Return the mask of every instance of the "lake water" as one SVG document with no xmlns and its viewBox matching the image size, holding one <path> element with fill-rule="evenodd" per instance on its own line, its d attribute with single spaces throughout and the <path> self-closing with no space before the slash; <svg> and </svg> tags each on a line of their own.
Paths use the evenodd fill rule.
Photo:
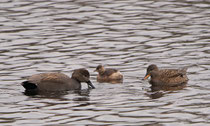
<svg viewBox="0 0 210 126">
<path fill-rule="evenodd" d="M 169 126 L 186 125 L 199 126 L 210 125 L 210 32 L 210 1 L 206 0 L 124 0 L 117 1 L 113 0 L 50 0 L 46 1 L 40 0 L 0 0 L 0 7 L 0 94 L 0 125 L 15 126 L 31 125 L 35 126 L 48 125 L 93 125 L 97 126 L 101 125 L 118 126 L 126 125 Z M 27 77 L 33 74 L 45 72 L 62 72 L 70 76 L 73 70 L 79 68 L 84 68 L 88 69 L 91 75 L 91 80 L 97 89 L 86 91 L 87 85 L 83 84 L 83 90 L 79 93 L 75 93 L 71 91 L 61 94 L 40 95 L 28 96 L 24 94 L 24 89 L 20 84 Z M 151 64 L 156 64 L 160 67 L 165 68 L 175 68 L 188 67 L 188 84 L 183 89 L 177 90 L 152 92 L 148 81 L 142 80 L 146 72 L 146 67 Z M 106 67 L 119 69 L 124 76 L 124 80 L 123 84 L 98 83 L 96 80 L 97 73 L 93 72 L 99 63 L 105 65 Z"/>
</svg>

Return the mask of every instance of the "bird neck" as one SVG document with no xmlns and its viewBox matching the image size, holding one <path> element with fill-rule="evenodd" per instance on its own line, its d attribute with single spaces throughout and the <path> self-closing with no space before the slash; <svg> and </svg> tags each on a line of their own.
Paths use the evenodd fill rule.
<svg viewBox="0 0 210 126">
<path fill-rule="evenodd" d="M 76 77 L 72 77 L 70 78 L 78 82 L 79 83 L 81 83 L 81 81 L 79 81 Z"/>
<path fill-rule="evenodd" d="M 100 75 L 103 75 L 105 72 L 105 68 L 103 66 L 100 70 L 99 68 L 99 71 L 98 71 Z"/>
</svg>

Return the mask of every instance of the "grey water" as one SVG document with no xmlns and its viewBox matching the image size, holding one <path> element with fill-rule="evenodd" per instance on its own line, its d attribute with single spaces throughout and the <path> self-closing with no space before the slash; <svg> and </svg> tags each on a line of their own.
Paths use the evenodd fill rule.
<svg viewBox="0 0 210 126">
<path fill-rule="evenodd" d="M 130 125 L 167 126 L 188 125 L 199 126 L 210 125 L 210 33 L 210 1 L 206 0 L 102 0 L 49 0 L 45 1 L 41 0 L 1 0 L 0 3 L 0 113 L 0 125 L 11 126 L 16 126 L 31 125 L 35 126 L 48 125 L 103 125 L 115 126 Z M 70 76 L 73 70 L 79 68 L 84 68 L 88 69 L 91 75 L 91 80 L 97 89 L 91 90 L 86 90 L 88 85 L 82 84 L 83 88 L 79 94 L 71 91 L 61 94 L 39 95 L 29 96 L 24 94 L 24 88 L 19 84 L 29 76 L 33 74 L 45 72 L 62 72 Z M 151 64 L 156 64 L 162 68 L 175 68 L 188 67 L 187 73 L 189 80 L 187 85 L 183 89 L 177 90 L 151 92 L 149 81 L 142 80 L 146 72 L 146 67 Z M 123 84 L 98 83 L 96 80 L 97 73 L 93 72 L 99 63 L 111 68 L 115 68 L 121 71 L 124 76 Z"/>
</svg>

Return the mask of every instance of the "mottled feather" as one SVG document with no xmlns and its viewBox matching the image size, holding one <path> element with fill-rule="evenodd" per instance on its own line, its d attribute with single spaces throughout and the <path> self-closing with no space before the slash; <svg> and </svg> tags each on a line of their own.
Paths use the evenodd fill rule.
<svg viewBox="0 0 210 126">
<path fill-rule="evenodd" d="M 159 70 L 157 66 L 153 64 L 154 65 L 150 65 L 147 69 L 147 75 L 146 73 L 145 78 L 147 78 L 149 74 L 151 77 L 150 84 L 152 84 L 152 86 L 172 86 L 170 87 L 178 86 L 184 84 L 186 84 L 188 80 L 186 73 L 187 69 L 188 68 L 176 69 L 161 69 Z"/>
<path fill-rule="evenodd" d="M 100 74 L 97 75 L 97 81 L 100 82 L 104 82 L 117 83 L 121 83 L 123 80 L 123 76 L 118 70 L 111 68 L 107 68 L 105 69 L 102 65 L 98 65 L 95 71 L 96 71 Z"/>
</svg>

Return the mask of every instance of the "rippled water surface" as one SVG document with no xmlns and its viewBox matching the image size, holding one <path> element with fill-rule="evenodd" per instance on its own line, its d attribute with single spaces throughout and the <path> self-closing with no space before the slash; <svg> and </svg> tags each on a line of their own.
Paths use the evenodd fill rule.
<svg viewBox="0 0 210 126">
<path fill-rule="evenodd" d="M 126 125 L 155 125 L 159 126 L 166 125 L 192 125 L 197 126 L 210 125 L 210 49 L 210 2 L 207 0 L 122 0 L 118 1 L 114 0 L 57 0 L 0 0 L 0 94 L 0 125 L 7 125 L 94 125 L 113 125 L 117 126 Z M 27 77 L 33 74 L 44 72 L 62 72 L 70 76 L 73 70 L 82 67 L 88 69 L 91 74 L 91 81 L 95 85 L 96 89 L 88 91 L 86 84 L 83 84 L 83 89 L 80 93 L 68 92 L 61 94 L 56 94 L 28 96 L 24 94 L 24 89 L 20 84 Z M 145 74 L 147 66 L 154 63 L 163 68 L 178 68 L 188 66 L 188 75 L 189 81 L 186 87 L 179 90 L 151 92 L 149 82 L 141 80 Z M 96 80 L 97 73 L 93 72 L 98 64 L 104 64 L 106 67 L 119 69 L 124 76 L 124 80 L 123 84 L 98 83 Z"/>
</svg>

